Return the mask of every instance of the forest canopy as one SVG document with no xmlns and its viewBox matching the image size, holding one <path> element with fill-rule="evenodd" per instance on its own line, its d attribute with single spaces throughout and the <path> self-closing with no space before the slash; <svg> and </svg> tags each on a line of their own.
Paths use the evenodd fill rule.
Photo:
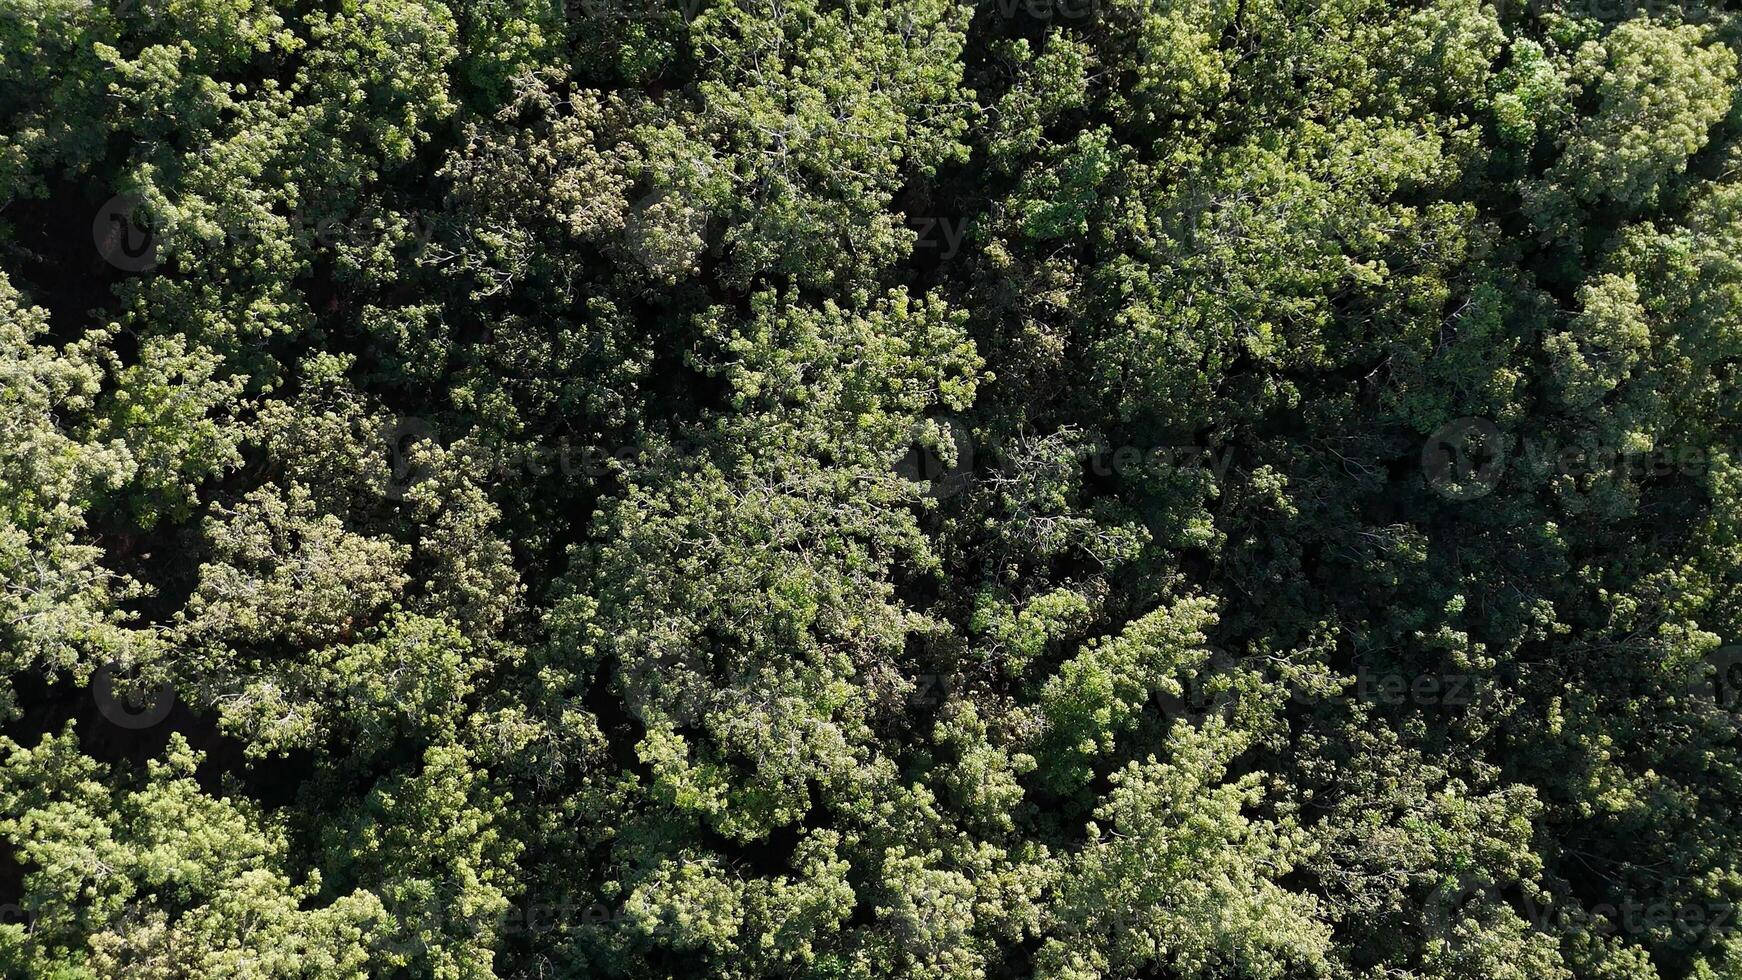
<svg viewBox="0 0 1742 980">
<path fill-rule="evenodd" d="M 1162 980 L 1739 980 L 1742 947 L 1742 15 L 1718 4 L 1589 0 L 154 0 L 150 0 L 0 0 L 0 976 L 57 978 L 666 978 Z"/>
</svg>

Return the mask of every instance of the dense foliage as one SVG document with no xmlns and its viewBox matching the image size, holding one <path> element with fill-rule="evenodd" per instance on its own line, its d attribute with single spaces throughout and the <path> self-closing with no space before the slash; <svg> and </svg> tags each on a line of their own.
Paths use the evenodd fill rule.
<svg viewBox="0 0 1742 980">
<path fill-rule="evenodd" d="M 31 977 L 1416 978 L 1742 979 L 1742 348 L 1742 13 L 1660 4 L 1438 0 L 285 0 L 0 0 L 0 903 L 0 974 Z"/>
</svg>

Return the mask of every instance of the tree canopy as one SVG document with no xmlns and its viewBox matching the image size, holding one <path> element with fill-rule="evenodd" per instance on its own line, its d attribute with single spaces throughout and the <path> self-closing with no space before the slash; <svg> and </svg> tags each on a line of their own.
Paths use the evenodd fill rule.
<svg viewBox="0 0 1742 980">
<path fill-rule="evenodd" d="M 44 978 L 393 977 L 1181 980 L 1724 980 L 1742 975 L 1742 16 L 1716 5 L 1532 0 L 0 0 L 0 975 Z"/>
</svg>

